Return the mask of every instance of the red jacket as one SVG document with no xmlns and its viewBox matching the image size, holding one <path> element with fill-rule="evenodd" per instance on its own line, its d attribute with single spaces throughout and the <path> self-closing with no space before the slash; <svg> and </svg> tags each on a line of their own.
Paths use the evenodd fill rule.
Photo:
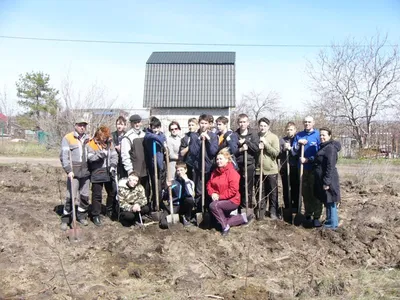
<svg viewBox="0 0 400 300">
<path fill-rule="evenodd" d="M 218 194 L 220 200 L 229 200 L 234 203 L 238 205 L 240 204 L 240 199 L 239 186 L 240 176 L 238 172 L 234 168 L 233 164 L 230 161 L 227 166 L 222 168 L 218 168 L 213 171 L 210 179 L 207 184 L 207 191 L 210 196 L 214 193 Z"/>
</svg>

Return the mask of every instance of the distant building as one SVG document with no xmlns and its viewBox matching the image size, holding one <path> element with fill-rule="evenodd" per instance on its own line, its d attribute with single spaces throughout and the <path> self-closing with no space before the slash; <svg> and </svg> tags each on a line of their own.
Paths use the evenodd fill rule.
<svg viewBox="0 0 400 300">
<path fill-rule="evenodd" d="M 235 52 L 153 52 L 146 63 L 146 69 L 144 91 L 143 107 L 150 109 L 150 115 L 159 117 L 166 127 L 171 120 L 177 120 L 181 125 L 184 132 L 187 128 L 187 120 L 192 117 L 197 117 L 201 114 L 211 114 L 216 118 L 222 115 L 230 117 L 231 108 L 235 107 L 236 98 L 235 91 L 236 76 L 235 67 Z"/>
</svg>

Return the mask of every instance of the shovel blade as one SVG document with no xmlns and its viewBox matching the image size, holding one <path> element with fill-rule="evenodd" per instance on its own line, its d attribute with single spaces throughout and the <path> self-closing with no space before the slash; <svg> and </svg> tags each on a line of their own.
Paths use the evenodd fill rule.
<svg viewBox="0 0 400 300">
<path fill-rule="evenodd" d="M 159 211 L 154 211 L 156 212 L 151 212 L 151 215 L 150 213 L 152 220 L 156 221 L 160 221 L 161 219 L 161 212 Z"/>
<path fill-rule="evenodd" d="M 293 215 L 291 210 L 286 208 L 284 209 L 283 210 L 283 220 L 288 223 L 292 224 L 293 222 Z"/>
<path fill-rule="evenodd" d="M 66 234 L 67 234 L 68 239 L 71 241 L 78 241 L 81 237 L 81 232 L 79 228 L 71 228 L 73 229 L 69 229 Z"/>
<path fill-rule="evenodd" d="M 209 212 L 205 212 L 201 213 L 197 213 L 196 215 L 196 218 L 197 226 L 204 229 L 209 229 L 211 226 L 211 216 Z"/>
<path fill-rule="evenodd" d="M 178 224 L 179 222 L 179 215 L 177 214 L 171 214 L 173 215 L 169 214 L 171 215 L 167 215 L 167 222 L 171 224 Z"/>
</svg>

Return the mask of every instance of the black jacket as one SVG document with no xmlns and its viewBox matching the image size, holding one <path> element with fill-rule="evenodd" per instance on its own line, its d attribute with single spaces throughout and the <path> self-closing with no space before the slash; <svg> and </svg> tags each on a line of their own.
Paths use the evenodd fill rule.
<svg viewBox="0 0 400 300">
<path fill-rule="evenodd" d="M 284 147 L 285 143 L 290 143 L 291 147 L 292 146 L 294 137 L 292 139 L 286 136 L 280 139 L 280 152 L 278 156 L 278 158 L 280 161 L 281 166 L 280 171 L 281 174 L 286 174 L 287 170 L 287 159 L 286 150 L 284 150 Z M 289 162 L 291 169 L 293 168 L 297 168 L 299 164 L 299 156 L 297 155 L 293 155 L 293 151 L 288 151 L 289 153 Z"/>
<path fill-rule="evenodd" d="M 236 130 L 237 139 L 239 140 L 244 137 L 245 141 L 245 142 L 241 144 L 242 143 L 238 142 L 238 149 L 236 153 L 235 152 L 236 161 L 241 169 L 244 165 L 244 152 L 240 152 L 239 150 L 245 143 L 248 147 L 247 156 L 247 164 L 250 165 L 255 165 L 255 158 L 256 158 L 259 151 L 259 137 L 257 132 L 256 131 L 249 128 L 246 136 L 241 136 L 240 133 L 240 129 Z"/>
<path fill-rule="evenodd" d="M 338 141 L 331 140 L 325 143 L 321 143 L 320 148 L 315 157 L 313 167 L 315 179 L 315 186 L 314 184 L 315 195 L 321 202 L 325 203 L 340 202 L 340 192 L 339 177 L 336 165 L 338 157 L 338 153 L 342 147 Z M 323 190 L 323 185 L 329 186 L 328 190 Z"/>
</svg>

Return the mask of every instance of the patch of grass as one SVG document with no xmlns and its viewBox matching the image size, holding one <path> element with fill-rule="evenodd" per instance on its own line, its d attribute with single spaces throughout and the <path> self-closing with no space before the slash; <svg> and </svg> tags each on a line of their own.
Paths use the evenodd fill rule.
<svg viewBox="0 0 400 300">
<path fill-rule="evenodd" d="M 7 156 L 15 156 L 38 157 L 57 157 L 59 153 L 57 149 L 49 149 L 44 145 L 33 142 L 20 142 L 0 141 L 0 155 Z"/>
<path fill-rule="evenodd" d="M 366 165 L 370 164 L 377 165 L 400 165 L 400 159 L 398 158 L 393 158 L 389 159 L 381 158 L 374 159 L 368 158 L 355 159 L 343 158 L 339 158 L 338 163 L 340 165 Z"/>
</svg>

